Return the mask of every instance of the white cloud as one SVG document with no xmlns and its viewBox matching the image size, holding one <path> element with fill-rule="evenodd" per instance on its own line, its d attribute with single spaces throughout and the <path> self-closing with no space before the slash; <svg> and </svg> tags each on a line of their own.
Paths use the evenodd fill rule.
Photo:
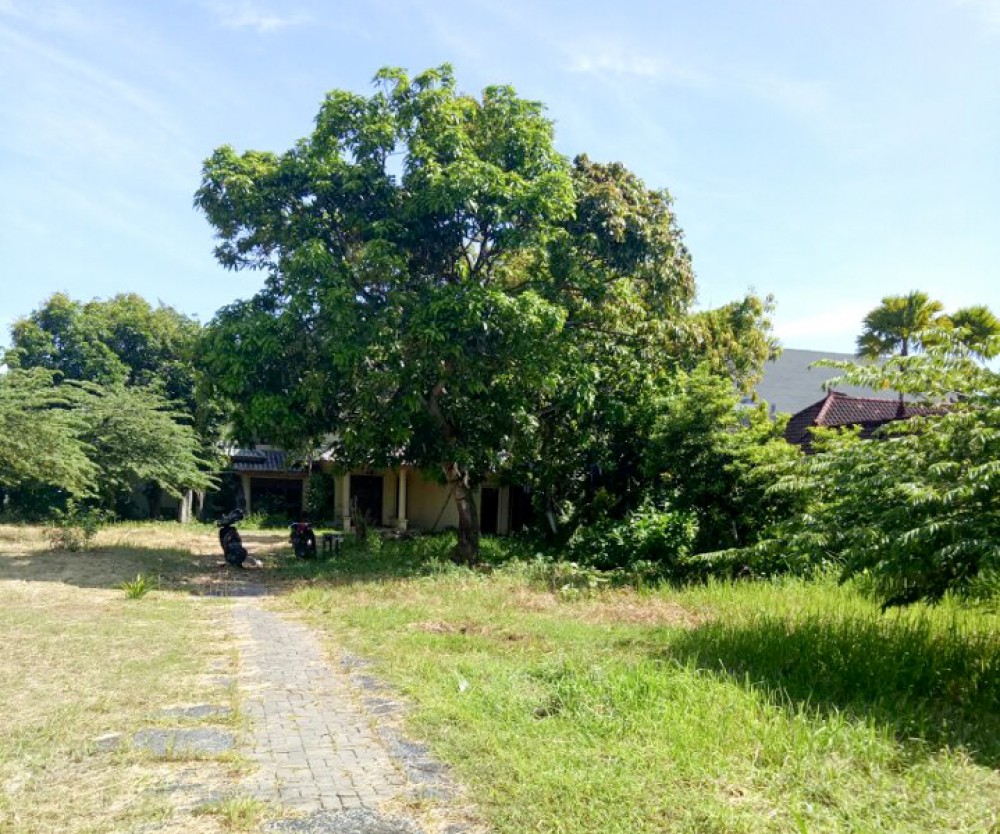
<svg viewBox="0 0 1000 834">
<path fill-rule="evenodd" d="M 308 22 L 309 16 L 301 12 L 280 13 L 264 9 L 246 0 L 239 0 L 235 2 L 216 2 L 211 5 L 212 11 L 216 14 L 221 24 L 229 28 L 249 28 L 263 34 L 298 25 Z"/>
<path fill-rule="evenodd" d="M 594 49 L 584 48 L 568 53 L 569 70 L 576 73 L 645 78 L 689 85 L 701 85 L 707 82 L 707 78 L 702 73 L 692 69 L 675 65 L 661 57 L 645 55 L 623 48 L 611 48 L 605 46 Z"/>
<path fill-rule="evenodd" d="M 830 337 L 843 337 L 846 343 L 851 343 L 860 331 L 862 320 L 872 306 L 870 303 L 844 302 L 837 304 L 829 305 L 821 312 L 786 320 L 781 316 L 780 311 L 775 315 L 774 328 L 776 336 L 783 342 L 795 341 L 799 342 Z"/>
</svg>

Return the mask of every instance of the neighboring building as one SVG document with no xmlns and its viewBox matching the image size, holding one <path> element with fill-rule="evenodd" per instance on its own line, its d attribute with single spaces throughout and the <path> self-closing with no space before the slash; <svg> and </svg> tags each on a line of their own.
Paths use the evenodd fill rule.
<svg viewBox="0 0 1000 834">
<path fill-rule="evenodd" d="M 824 396 L 823 383 L 844 373 L 840 369 L 824 367 L 809 367 L 819 360 L 858 362 L 858 358 L 852 354 L 793 349 L 784 349 L 779 357 L 765 365 L 762 379 L 756 389 L 756 401 L 767 401 L 773 413 L 781 412 L 795 414 Z M 898 402 L 898 393 L 887 389 L 879 391 L 844 385 L 838 385 L 836 391 L 850 396 Z"/>
<path fill-rule="evenodd" d="M 851 426 L 861 426 L 860 437 L 870 438 L 875 431 L 889 423 L 919 415 L 932 413 L 933 409 L 902 402 L 897 398 L 893 400 L 879 398 L 851 396 L 837 391 L 830 391 L 820 400 L 795 413 L 790 419 L 785 431 L 785 438 L 788 442 L 801 446 L 807 451 L 811 450 L 811 429 L 815 427 L 844 428 Z"/>
</svg>

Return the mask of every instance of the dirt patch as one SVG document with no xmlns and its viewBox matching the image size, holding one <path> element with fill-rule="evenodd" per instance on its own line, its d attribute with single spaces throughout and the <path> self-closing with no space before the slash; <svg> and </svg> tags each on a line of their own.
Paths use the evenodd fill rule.
<svg viewBox="0 0 1000 834">
<path fill-rule="evenodd" d="M 670 626 L 692 629 L 702 624 L 709 618 L 706 614 L 692 611 L 674 602 L 653 597 L 641 597 L 633 592 L 626 591 L 606 593 L 598 599 L 588 601 L 579 605 L 577 609 L 578 618 L 588 623 L 605 624 L 619 623 L 655 626 Z"/>
<path fill-rule="evenodd" d="M 503 629 L 498 629 L 485 624 L 468 622 L 460 623 L 451 623 L 444 621 L 435 620 L 411 624 L 409 628 L 413 630 L 436 634 L 451 634 L 467 636 L 479 636 L 488 637 L 509 642 L 518 642 L 528 639 L 527 635 L 513 632 Z"/>
</svg>

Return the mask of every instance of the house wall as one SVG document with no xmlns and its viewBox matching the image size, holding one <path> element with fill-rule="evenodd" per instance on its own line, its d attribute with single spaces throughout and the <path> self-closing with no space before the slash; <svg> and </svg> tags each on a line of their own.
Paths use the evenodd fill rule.
<svg viewBox="0 0 1000 834">
<path fill-rule="evenodd" d="M 408 529 L 426 531 L 443 530 L 458 527 L 458 515 L 450 488 L 435 481 L 418 470 L 406 469 L 406 494 L 405 515 Z M 396 527 L 399 516 L 398 500 L 399 494 L 399 470 L 359 471 L 354 474 L 373 475 L 382 475 L 382 509 L 381 526 Z M 510 489 L 490 482 L 499 489 L 497 533 L 503 535 L 510 533 Z M 344 508 L 349 505 L 344 499 L 345 477 L 337 474 L 334 478 L 334 505 L 338 522 L 342 517 Z M 482 508 L 479 489 L 476 496 L 477 507 Z M 328 472 L 333 473 L 332 467 L 325 467 Z"/>
<path fill-rule="evenodd" d="M 428 530 L 437 529 L 454 528 L 458 526 L 457 510 L 449 488 L 424 477 L 419 471 L 409 469 L 407 491 L 407 513 L 411 529 Z"/>
</svg>

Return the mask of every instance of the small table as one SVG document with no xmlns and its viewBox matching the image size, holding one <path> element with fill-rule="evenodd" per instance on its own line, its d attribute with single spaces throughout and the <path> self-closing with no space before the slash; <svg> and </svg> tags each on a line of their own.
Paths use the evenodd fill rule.
<svg viewBox="0 0 1000 834">
<path fill-rule="evenodd" d="M 322 536 L 322 550 L 324 554 L 334 555 L 340 552 L 344 537 L 340 534 L 330 533 L 324 533 Z"/>
</svg>

